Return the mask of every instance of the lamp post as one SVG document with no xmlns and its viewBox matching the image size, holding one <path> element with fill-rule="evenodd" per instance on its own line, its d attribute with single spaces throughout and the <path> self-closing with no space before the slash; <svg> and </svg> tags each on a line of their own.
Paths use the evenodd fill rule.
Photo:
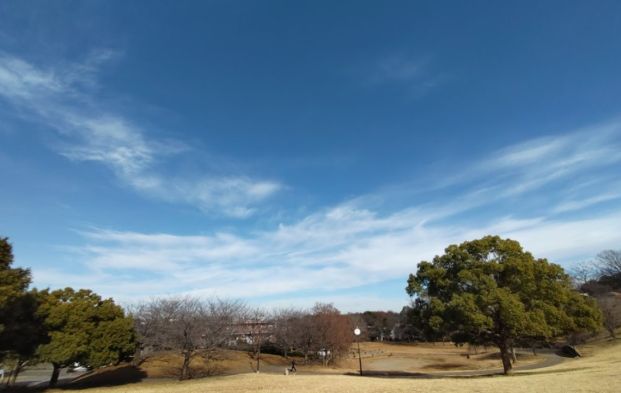
<svg viewBox="0 0 621 393">
<path fill-rule="evenodd" d="M 354 330 L 354 333 L 356 337 L 358 353 L 359 361 L 359 368 L 360 376 L 362 376 L 362 363 L 360 349 L 359 340 L 360 342 L 359 337 L 361 333 L 361 331 L 357 326 Z"/>
</svg>

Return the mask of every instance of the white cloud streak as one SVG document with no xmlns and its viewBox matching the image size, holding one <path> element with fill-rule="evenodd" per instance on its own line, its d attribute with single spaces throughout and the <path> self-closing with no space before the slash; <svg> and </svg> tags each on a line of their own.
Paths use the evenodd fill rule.
<svg viewBox="0 0 621 393">
<path fill-rule="evenodd" d="M 267 230 L 243 234 L 220 232 L 209 235 L 187 236 L 93 229 L 82 232 L 88 243 L 76 253 L 91 276 L 101 277 L 101 282 L 114 278 L 114 287 L 93 283 L 94 288 L 129 301 L 154 295 L 186 293 L 251 298 L 267 297 L 271 305 L 282 305 L 299 294 L 312 292 L 317 300 L 333 298 L 349 310 L 364 309 L 361 298 L 369 301 L 368 308 L 378 305 L 399 309 L 404 303 L 401 291 L 387 295 L 388 300 L 379 302 L 375 295 L 359 296 L 338 294 L 343 290 L 355 291 L 391 280 L 405 279 L 420 261 L 441 253 L 445 246 L 490 234 L 496 234 L 518 240 L 534 254 L 566 265 L 595 255 L 599 250 L 621 246 L 621 211 L 617 205 L 598 214 L 567 216 L 568 212 L 612 201 L 619 196 L 612 191 L 620 184 L 608 180 L 618 167 L 619 124 L 589 129 L 591 137 L 582 131 L 503 149 L 470 169 L 464 197 L 419 204 L 388 213 L 381 213 L 364 205 L 364 197 L 313 213 L 299 220 Z M 536 191 L 548 197 L 542 201 L 545 212 L 535 215 L 518 207 L 521 202 L 531 202 Z M 54 273 L 47 270 L 41 279 L 54 283 Z M 507 207 L 498 209 L 493 206 L 511 200 Z M 587 173 L 585 183 L 579 183 L 580 175 Z M 549 190 L 549 182 L 556 182 L 553 190 Z M 311 303 L 307 295 L 299 301 Z M 469 219 L 452 219 L 465 214 Z M 540 182 L 533 182 L 533 176 L 539 176 Z M 490 210 L 493 214 L 477 214 Z"/>
<path fill-rule="evenodd" d="M 255 179 L 243 174 L 213 174 L 201 177 L 189 178 L 183 174 L 165 175 L 154 170 L 155 164 L 180 154 L 188 148 L 178 141 L 162 140 L 147 136 L 147 132 L 134 122 L 121 114 L 104 110 L 97 102 L 93 89 L 97 84 L 96 78 L 99 66 L 115 55 L 109 51 L 94 52 L 84 63 L 66 65 L 62 68 L 45 69 L 8 54 L 0 53 L 0 96 L 20 112 L 23 118 L 35 120 L 56 131 L 62 141 L 56 148 L 60 154 L 74 161 L 88 161 L 100 163 L 110 168 L 121 181 L 138 191 L 167 201 L 191 204 L 210 214 L 221 214 L 241 218 L 247 217 L 254 213 L 257 205 L 282 189 L 282 185 L 275 181 Z"/>
<path fill-rule="evenodd" d="M 378 285 L 389 280 L 405 279 L 420 261 L 441 253 L 446 245 L 490 234 L 497 234 L 518 240 L 533 253 L 565 264 L 589 257 L 606 248 L 618 248 L 621 244 L 621 212 L 617 203 L 621 191 L 618 181 L 619 165 L 621 161 L 620 122 L 612 122 L 577 131 L 533 140 L 492 152 L 484 159 L 438 186 L 431 202 L 420 202 L 386 212 L 365 205 L 363 197 L 312 213 L 297 221 L 281 224 L 269 230 L 246 233 L 221 232 L 197 236 L 183 236 L 166 233 L 157 234 L 99 229 L 84 231 L 86 245 L 73 252 L 84 274 L 68 274 L 52 269 L 33 271 L 37 285 L 59 285 L 88 286 L 104 294 L 128 301 L 155 295 L 187 293 L 239 297 L 293 296 L 304 291 L 316 293 L 318 299 L 327 298 L 334 291 Z M 145 132 L 123 116 L 99 110 L 91 104 L 83 106 L 76 104 L 76 98 L 91 101 L 78 86 L 88 85 L 89 74 L 78 70 L 62 74 L 36 67 L 19 59 L 2 55 L 0 59 L 0 95 L 19 109 L 50 125 L 66 140 L 59 152 L 72 160 L 100 162 L 110 167 L 119 178 L 140 192 L 166 200 L 194 205 L 209 212 L 218 210 L 235 217 L 247 217 L 253 213 L 256 205 L 283 188 L 278 182 L 257 180 L 243 175 L 217 176 L 195 179 L 163 175 L 154 170 L 155 163 L 183 150 L 179 145 L 166 151 L 166 143 L 147 137 Z M 602 206 L 610 208 L 584 215 L 570 214 Z M 343 296 L 343 304 L 359 309 L 351 297 Z M 403 69 L 401 74 L 408 76 L 416 71 Z M 462 196 L 452 197 L 457 187 Z M 389 297 L 400 300 L 401 293 Z M 397 310 L 402 304 L 394 303 Z"/>
<path fill-rule="evenodd" d="M 413 217 L 405 221 L 400 212 L 388 217 L 369 216 L 368 212 L 350 210 L 346 217 L 335 221 L 333 216 L 341 207 L 313 215 L 294 225 L 243 237 L 225 233 L 208 236 L 186 236 L 95 230 L 83 233 L 91 244 L 79 250 L 88 269 L 87 277 L 97 276 L 103 279 L 86 283 L 103 292 L 127 300 L 163 294 L 184 293 L 252 298 L 276 295 L 287 297 L 303 291 L 313 291 L 319 299 L 334 291 L 359 287 L 407 277 L 408 273 L 414 271 L 418 262 L 440 253 L 447 245 L 489 234 L 497 234 L 518 240 L 537 256 L 545 256 L 554 261 L 568 262 L 577 256 L 590 256 L 600 250 L 621 244 L 621 213 L 589 219 L 562 220 L 501 218 L 485 225 L 422 225 Z M 72 278 L 59 274 L 56 279 L 66 285 Z M 78 275 L 72 285 L 85 285 Z M 47 280 L 35 271 L 35 280 Z M 111 279 L 114 284 L 101 284 Z"/>
<path fill-rule="evenodd" d="M 420 98 L 438 85 L 447 79 L 446 75 L 433 74 L 430 69 L 431 56 L 415 56 L 402 52 L 397 52 L 379 58 L 367 72 L 367 81 L 371 86 L 385 85 L 400 86 L 416 98 Z"/>
</svg>

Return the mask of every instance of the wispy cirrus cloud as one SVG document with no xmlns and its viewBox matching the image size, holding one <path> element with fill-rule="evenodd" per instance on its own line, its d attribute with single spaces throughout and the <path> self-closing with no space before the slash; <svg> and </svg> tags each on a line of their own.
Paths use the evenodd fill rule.
<svg viewBox="0 0 621 393">
<path fill-rule="evenodd" d="M 115 286 L 101 286 L 101 291 L 130 301 L 145 296 L 182 293 L 256 298 L 265 297 L 290 298 L 312 290 L 317 299 L 327 299 L 338 290 L 350 290 L 406 277 L 420 260 L 428 259 L 441 252 L 446 245 L 489 234 L 497 234 L 516 239 L 536 255 L 567 264 L 593 255 L 600 250 L 621 244 L 621 213 L 618 207 L 587 216 L 567 214 L 588 206 L 615 202 L 615 171 L 619 166 L 618 148 L 621 129 L 618 123 L 612 123 L 523 143 L 498 150 L 462 171 L 462 180 L 438 186 L 437 197 L 390 211 L 367 203 L 371 198 L 359 197 L 335 206 L 319 210 L 295 221 L 280 224 L 271 229 L 249 233 L 219 232 L 208 235 L 184 236 L 168 233 L 146 233 L 93 229 L 82 232 L 87 244 L 74 251 L 88 275 L 114 280 Z M 354 310 L 361 305 L 350 296 L 338 295 L 335 299 Z M 445 187 L 462 186 L 462 197 L 443 197 Z M 55 272 L 47 270 L 34 278 L 53 283 Z M 401 294 L 393 294 L 393 308 L 400 308 Z M 520 203 L 532 204 L 534 199 L 538 206 L 521 209 Z M 451 218 L 463 214 L 470 218 L 457 220 Z M 386 301 L 380 302 L 370 296 L 369 301 L 385 305 Z M 276 304 L 283 304 L 282 300 L 270 300 Z M 533 195 L 546 197 L 539 201 Z"/>
<path fill-rule="evenodd" d="M 528 174 L 532 177 L 539 177 L 542 173 L 546 175 L 561 176 L 579 171 L 589 170 L 593 167 L 614 163 L 621 160 L 621 153 L 617 148 L 621 142 L 621 125 L 617 120 L 606 123 L 592 126 L 559 135 L 537 138 L 529 141 L 505 148 L 493 154 L 491 159 L 485 160 L 478 166 L 478 170 L 484 172 L 497 171 L 518 172 L 524 175 Z"/>
<path fill-rule="evenodd" d="M 409 57 L 402 54 L 395 54 L 382 58 L 378 62 L 376 78 L 379 81 L 386 81 L 390 80 L 399 81 L 410 81 L 421 78 L 425 74 L 425 70 L 429 61 L 429 57 L 417 58 Z"/>
<path fill-rule="evenodd" d="M 128 300 L 155 295 L 186 293 L 249 297 L 288 296 L 312 290 L 325 297 L 333 290 L 358 288 L 406 277 L 420 260 L 431 258 L 447 245 L 491 233 L 514 238 L 537 255 L 568 263 L 621 243 L 618 172 L 621 159 L 621 123 L 614 121 L 580 130 L 539 138 L 494 151 L 478 161 L 443 176 L 447 181 L 433 181 L 427 197 L 395 208 L 387 195 L 361 196 L 258 232 L 220 232 L 195 236 L 96 229 L 82 231 L 86 245 L 69 251 L 84 274 L 62 272 L 54 269 L 34 270 L 35 282 L 45 285 L 87 285 L 104 294 Z M 111 55 L 101 55 L 99 60 L 64 69 L 40 67 L 3 53 L 0 57 L 0 96 L 26 117 L 33 118 L 54 130 L 61 140 L 54 148 L 69 160 L 95 162 L 109 167 L 123 183 L 139 192 L 170 202 L 190 204 L 210 213 L 216 211 L 235 217 L 251 216 L 260 203 L 284 188 L 279 182 L 257 179 L 240 173 L 216 173 L 197 177 L 158 172 L 158 164 L 182 155 L 190 149 L 181 142 L 156 137 L 127 116 L 101 107 L 95 100 L 97 67 Z M 420 78 L 415 64 L 406 61 L 387 64 L 383 70 L 394 81 Z M 609 209 L 586 216 L 573 214 L 600 205 Z M 409 186 L 396 185 L 395 194 L 410 194 Z M 385 203 L 366 203 L 374 199 Z"/>
<path fill-rule="evenodd" d="M 579 198 L 569 199 L 565 202 L 561 203 L 554 208 L 553 212 L 558 213 L 572 212 L 572 211 L 584 209 L 591 206 L 599 204 L 604 202 L 617 200 L 621 198 L 621 186 L 616 185 L 614 191 L 607 191 L 600 195 L 588 196 L 583 198 Z"/>
<path fill-rule="evenodd" d="M 365 310 L 362 300 L 398 310 L 404 303 L 402 292 L 386 294 L 387 298 L 380 300 L 375 293 L 359 296 L 343 294 L 394 280 L 404 280 L 419 262 L 442 252 L 447 245 L 491 234 L 496 234 L 518 240 L 535 255 L 568 265 L 592 256 L 602 249 L 618 247 L 621 242 L 621 207 L 606 187 L 613 189 L 619 184 L 609 181 L 619 168 L 619 161 L 610 157 L 617 145 L 621 129 L 612 123 L 602 128 L 591 128 L 591 139 L 582 130 L 545 139 L 552 147 L 539 148 L 544 143 L 522 144 L 499 150 L 463 171 L 467 178 L 463 197 L 439 198 L 387 211 L 384 206 L 373 207 L 366 203 L 370 198 L 356 198 L 338 205 L 318 210 L 298 220 L 280 224 L 270 229 L 243 233 L 230 231 L 196 236 L 93 229 L 82 231 L 87 245 L 73 251 L 88 274 L 114 280 L 115 285 L 96 287 L 103 292 L 130 301 L 147 296 L 184 293 L 265 299 L 272 305 L 289 305 L 297 300 L 311 304 L 310 292 L 316 300 L 332 298 L 347 310 Z M 552 190 L 546 182 L 531 184 L 526 169 L 533 165 L 542 173 L 552 174 L 561 169 L 563 176 L 550 176 L 556 184 Z M 583 207 L 609 203 L 608 208 L 588 215 L 571 215 Z M 518 192 L 501 192 L 508 183 L 517 186 L 522 182 L 529 183 Z M 42 273 L 40 280 L 53 279 L 53 272 Z M 492 161 L 504 162 L 495 169 L 485 165 Z M 588 160 L 577 159 L 588 155 Z"/>
<path fill-rule="evenodd" d="M 222 233 L 206 236 L 184 236 L 169 234 L 153 234 L 121 231 L 93 230 L 83 233 L 89 244 L 80 248 L 76 256 L 81 258 L 85 270 L 84 281 L 78 276 L 70 284 L 80 286 L 92 276 L 101 277 L 92 286 L 101 292 L 128 301 L 158 295 L 189 293 L 197 295 L 255 298 L 269 296 L 289 297 L 312 290 L 316 297 L 326 297 L 335 291 L 377 284 L 388 280 L 403 279 L 416 268 L 418 262 L 440 253 L 446 245 L 492 233 L 516 239 L 537 256 L 544 256 L 556 261 L 568 261 L 576 256 L 592 255 L 600 250 L 621 242 L 619 224 L 621 217 L 619 213 L 587 219 L 562 220 L 542 217 L 523 219 L 506 217 L 470 225 L 423 224 L 414 217 L 404 221 L 401 211 L 387 218 L 364 211 L 351 211 L 345 219 L 335 221 L 331 216 L 334 209 L 313 215 L 306 221 L 264 232 L 244 235 Z M 35 271 L 35 280 L 50 285 L 55 283 L 52 271 Z M 57 275 L 56 279 L 65 286 L 69 277 Z M 358 228 L 362 222 L 365 229 Z M 389 296 L 399 297 L 400 293 Z"/>
<path fill-rule="evenodd" d="M 60 138 L 55 147 L 58 153 L 74 161 L 87 161 L 99 163 L 110 168 L 121 181 L 138 191 L 167 201 L 191 204 L 206 212 L 242 218 L 253 214 L 257 205 L 283 188 L 278 181 L 256 179 L 248 175 L 236 173 L 216 173 L 193 177 L 182 174 L 164 174 L 156 170 L 156 164 L 176 158 L 190 150 L 182 141 L 157 137 L 123 114 L 107 109 L 97 102 L 96 90 L 99 67 L 119 55 L 112 51 L 95 51 L 82 62 L 45 67 L 37 66 L 20 58 L 0 52 L 0 98 L 14 107 L 22 118 L 36 121 L 55 131 Z"/>
<path fill-rule="evenodd" d="M 396 52 L 381 57 L 371 65 L 367 72 L 367 77 L 366 81 L 373 86 L 398 86 L 404 89 L 415 97 L 420 98 L 426 94 L 441 83 L 446 80 L 446 76 L 433 71 L 431 67 L 432 60 L 432 56 L 414 56 L 405 52 Z"/>
<path fill-rule="evenodd" d="M 454 200 L 451 209 L 473 208 L 496 201 L 524 198 L 532 199 L 536 198 L 543 199 L 556 207 L 556 213 L 564 209 L 560 207 L 561 202 L 573 210 L 610 200 L 621 190 L 617 174 L 621 161 L 621 121 L 612 121 L 550 136 L 536 138 L 490 152 L 475 163 L 444 176 L 430 186 L 429 190 L 437 192 L 446 189 L 461 190 L 462 196 Z"/>
</svg>

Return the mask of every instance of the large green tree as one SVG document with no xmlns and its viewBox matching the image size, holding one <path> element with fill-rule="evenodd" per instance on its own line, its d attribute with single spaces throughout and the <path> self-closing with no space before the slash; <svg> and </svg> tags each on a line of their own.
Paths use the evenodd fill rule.
<svg viewBox="0 0 621 393">
<path fill-rule="evenodd" d="M 15 268 L 12 267 L 14 257 L 11 245 L 7 238 L 0 237 L 0 332 L 4 329 L 6 324 L 10 322 L 11 316 L 8 311 L 19 298 L 24 295 L 31 281 L 30 273 L 29 269 Z"/>
<path fill-rule="evenodd" d="M 30 273 L 28 269 L 12 268 L 13 258 L 12 247 L 7 238 L 0 238 L 0 361 L 13 363 L 12 370 L 8 379 L 8 383 L 14 382 L 22 369 L 33 356 L 38 346 L 45 341 L 47 337 L 44 330 L 40 319 L 37 314 L 39 303 L 36 292 L 27 290 L 30 283 Z"/>
<path fill-rule="evenodd" d="M 54 385 L 57 381 L 61 367 L 66 367 L 75 362 L 92 367 L 97 367 L 117 363 L 133 355 L 136 349 L 136 339 L 132 319 L 125 316 L 123 309 L 114 303 L 112 299 L 103 299 L 92 291 L 83 289 L 76 291 L 71 288 L 66 288 L 61 290 L 49 291 L 42 291 L 39 295 L 43 301 L 38 311 L 44 318 L 44 325 L 49 335 L 49 342 L 39 347 L 38 354 L 41 360 L 52 363 L 53 369 L 50 385 Z"/>
<path fill-rule="evenodd" d="M 458 344 L 463 343 L 495 345 L 500 349 L 504 371 L 508 373 L 512 369 L 511 348 L 517 345 L 539 341 L 549 342 L 556 337 L 573 332 L 597 331 L 602 323 L 601 313 L 593 300 L 580 294 L 572 289 L 570 278 L 559 265 L 550 263 L 545 259 L 536 259 L 516 241 L 495 236 L 488 236 L 481 239 L 448 246 L 443 255 L 435 257 L 432 262 L 424 261 L 419 263 L 417 273 L 409 276 L 406 290 L 409 295 L 418 297 L 414 305 L 421 310 L 414 314 L 424 318 L 423 322 L 432 332 L 440 332 Z"/>
</svg>

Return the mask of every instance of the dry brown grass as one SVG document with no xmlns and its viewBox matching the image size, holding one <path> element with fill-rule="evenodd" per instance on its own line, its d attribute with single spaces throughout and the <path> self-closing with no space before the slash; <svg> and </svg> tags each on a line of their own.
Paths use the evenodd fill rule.
<svg viewBox="0 0 621 393">
<path fill-rule="evenodd" d="M 540 392 L 558 393 L 577 392 L 617 393 L 621 391 L 621 343 L 604 343 L 582 349 L 586 357 L 575 359 L 570 359 L 559 365 L 538 370 L 519 372 L 510 377 L 498 376 L 488 377 L 427 379 L 409 378 L 381 378 L 335 375 L 301 375 L 293 376 L 258 374 L 245 374 L 180 382 L 168 381 L 164 382 L 152 381 L 118 387 L 90 389 L 87 393 L 144 393 L 149 392 L 160 393 L 237 392 L 335 392 L 344 393 L 397 392 L 453 392 L 457 393 L 472 392 L 488 393 L 505 392 L 511 393 Z"/>
<path fill-rule="evenodd" d="M 493 369 L 501 368 L 501 361 L 496 348 L 479 348 L 476 354 L 472 350 L 469 358 L 465 357 L 468 352 L 468 346 L 458 347 L 451 343 L 432 343 L 402 344 L 369 342 L 360 344 L 365 369 L 377 371 L 428 372 L 443 371 L 459 371 Z M 341 368 L 352 370 L 358 370 L 358 358 L 349 358 L 338 363 Z M 519 354 L 520 365 L 525 365 L 543 361 L 542 357 Z"/>
<path fill-rule="evenodd" d="M 471 370 L 498 369 L 502 365 L 495 348 L 480 348 L 477 354 L 466 357 L 468 351 L 467 347 L 457 347 L 450 343 L 422 344 L 398 344 L 369 342 L 360 344 L 365 370 L 389 372 L 397 371 L 406 372 L 462 371 Z M 238 351 L 223 351 L 208 363 L 198 356 L 190 364 L 195 377 L 214 375 L 229 375 L 256 372 L 256 360 L 246 352 Z M 174 377 L 178 375 L 182 362 L 181 355 L 169 353 L 161 353 L 150 356 L 140 367 L 148 377 Z M 309 373 L 341 374 L 358 370 L 357 352 L 353 349 L 349 356 L 342 359 L 336 364 L 326 368 L 317 364 L 304 365 L 301 358 L 296 359 L 299 374 Z M 291 362 L 275 355 L 261 354 L 261 371 L 280 374 Z M 519 355 L 520 365 L 525 365 L 543 360 L 543 358 L 525 355 Z"/>
</svg>

